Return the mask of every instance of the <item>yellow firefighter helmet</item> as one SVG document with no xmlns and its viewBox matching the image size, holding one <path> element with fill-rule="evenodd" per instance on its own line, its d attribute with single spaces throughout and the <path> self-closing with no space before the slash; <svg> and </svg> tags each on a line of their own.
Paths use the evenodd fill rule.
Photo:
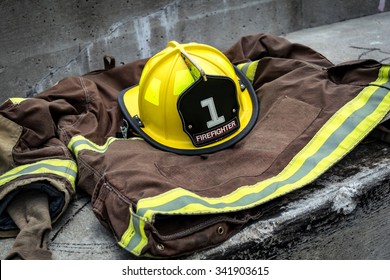
<svg viewBox="0 0 390 280">
<path fill-rule="evenodd" d="M 186 155 L 195 155 L 215 152 L 228 147 L 236 143 L 249 133 L 256 122 L 259 109 L 258 101 L 252 85 L 248 80 L 227 58 L 224 54 L 215 48 L 208 45 L 196 43 L 182 44 L 172 41 L 167 44 L 166 48 L 149 59 L 144 68 L 138 85 L 121 91 L 118 98 L 120 106 L 134 133 L 139 135 L 152 145 L 163 150 Z"/>
</svg>

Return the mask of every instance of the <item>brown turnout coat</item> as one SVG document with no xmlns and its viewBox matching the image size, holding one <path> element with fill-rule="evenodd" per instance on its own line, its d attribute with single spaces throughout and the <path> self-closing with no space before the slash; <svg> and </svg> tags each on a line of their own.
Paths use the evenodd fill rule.
<svg viewBox="0 0 390 280">
<path fill-rule="evenodd" d="M 259 100 L 260 112 L 256 125 L 246 137 L 232 147 L 215 153 L 198 156 L 184 156 L 158 150 L 139 138 L 121 139 L 116 136 L 124 120 L 117 101 L 117 92 L 138 83 L 146 59 L 109 69 L 67 78 L 33 98 L 24 99 L 12 98 L 0 106 L 0 231 L 3 236 L 15 235 L 19 230 L 6 211 L 13 197 L 21 191 L 30 188 L 48 193 L 51 218 L 54 222 L 65 210 L 75 191 L 80 188 L 91 195 L 94 212 L 101 223 L 110 229 L 120 246 L 136 255 L 176 256 L 217 245 L 238 231 L 249 221 L 258 217 L 256 206 L 310 183 L 343 157 L 384 119 L 390 108 L 389 67 L 372 60 L 353 61 L 335 66 L 319 53 L 307 47 L 270 34 L 259 34 L 242 38 L 225 52 L 229 59 L 248 73 Z"/>
</svg>

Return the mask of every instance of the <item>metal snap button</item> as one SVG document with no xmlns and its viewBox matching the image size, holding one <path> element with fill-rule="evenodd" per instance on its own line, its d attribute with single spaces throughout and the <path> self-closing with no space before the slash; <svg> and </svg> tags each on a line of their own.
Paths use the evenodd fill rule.
<svg viewBox="0 0 390 280">
<path fill-rule="evenodd" d="M 163 251 L 165 248 L 163 244 L 160 243 L 156 245 L 157 249 L 161 251 Z"/>
<path fill-rule="evenodd" d="M 217 233 L 220 235 L 224 234 L 224 228 L 221 226 L 220 225 L 217 229 Z"/>
</svg>

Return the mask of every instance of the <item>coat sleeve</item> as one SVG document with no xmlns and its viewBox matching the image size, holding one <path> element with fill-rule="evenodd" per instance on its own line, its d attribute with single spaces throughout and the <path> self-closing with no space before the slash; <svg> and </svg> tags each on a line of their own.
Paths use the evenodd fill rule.
<svg viewBox="0 0 390 280">
<path fill-rule="evenodd" d="M 321 54 L 307 46 L 300 44 L 291 42 L 284 38 L 268 33 L 260 33 L 253 35 L 245 36 L 241 38 L 226 51 L 225 54 L 234 64 L 238 64 L 261 59 L 265 57 L 284 58 L 294 59 L 308 62 L 323 67 L 331 67 L 333 64 Z"/>
<path fill-rule="evenodd" d="M 53 222 L 63 213 L 75 192 L 76 186 L 80 188 L 79 179 L 80 179 L 79 164 L 68 145 L 74 136 L 80 135 L 98 144 L 102 144 L 110 137 L 115 136 L 122 124 L 123 118 L 117 102 L 117 95 L 120 90 L 132 86 L 138 82 L 146 60 L 140 60 L 128 64 L 104 70 L 95 71 L 82 76 L 69 77 L 61 81 L 56 85 L 31 98 L 10 98 L 0 105 L 0 236 L 15 236 L 19 231 L 17 226 L 7 212 L 8 205 L 21 191 L 30 190 L 44 191 L 49 196 L 49 208 L 50 216 Z M 90 194 L 94 191 L 94 184 L 90 182 L 85 186 L 80 187 Z"/>
<path fill-rule="evenodd" d="M 56 220 L 66 208 L 75 190 L 75 185 L 77 174 L 77 166 L 66 146 L 59 135 L 60 130 L 56 124 L 57 118 L 62 114 L 77 114 L 77 109 L 64 100 L 51 101 L 40 98 L 9 98 L 0 107 L 0 133 L 1 137 L 0 148 L 0 236 L 13 236 L 17 234 L 18 228 L 8 214 L 7 209 L 9 205 L 20 192 L 35 190 L 47 193 L 49 197 L 51 220 Z"/>
</svg>

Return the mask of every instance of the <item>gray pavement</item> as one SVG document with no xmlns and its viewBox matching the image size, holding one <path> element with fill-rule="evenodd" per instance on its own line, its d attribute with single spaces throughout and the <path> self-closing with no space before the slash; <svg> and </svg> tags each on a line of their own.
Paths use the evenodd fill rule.
<svg viewBox="0 0 390 280">
<path fill-rule="evenodd" d="M 390 241 L 388 237 L 390 230 L 390 156 L 390 147 L 385 144 L 368 140 L 361 144 L 348 156 L 311 185 L 265 205 L 263 217 L 249 225 L 226 242 L 212 249 L 196 253 L 187 258 L 194 259 L 226 258 L 321 259 L 390 259 Z M 371 58 L 386 63 L 390 63 L 390 12 L 385 12 L 374 15 L 290 33 L 284 36 L 289 40 L 305 44 L 324 54 L 327 58 L 336 63 L 363 58 Z M 50 236 L 49 247 L 55 259 L 130 259 L 134 257 L 119 247 L 110 232 L 101 226 L 92 213 L 89 197 L 82 193 L 78 193 L 63 217 L 55 223 Z M 0 260 L 4 258 L 11 247 L 14 239 L 0 239 Z"/>
</svg>

